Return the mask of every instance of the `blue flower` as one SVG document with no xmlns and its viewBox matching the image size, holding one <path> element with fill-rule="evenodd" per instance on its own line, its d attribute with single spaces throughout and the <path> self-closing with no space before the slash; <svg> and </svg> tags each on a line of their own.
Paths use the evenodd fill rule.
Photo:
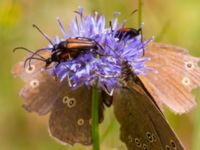
<svg viewBox="0 0 200 150">
<path fill-rule="evenodd" d="M 151 38 L 145 42 L 141 42 L 141 35 L 131 39 L 129 38 L 124 38 L 120 40 L 114 36 L 120 26 L 116 17 L 113 17 L 112 22 L 112 31 L 109 26 L 106 29 L 106 25 L 105 17 L 99 15 L 96 11 L 94 16 L 90 15 L 86 16 L 83 15 L 83 9 L 79 8 L 75 17 L 75 18 L 69 26 L 70 33 L 68 34 L 58 19 L 59 26 L 64 36 L 62 39 L 56 37 L 52 44 L 58 44 L 62 40 L 69 38 L 83 37 L 92 39 L 98 43 L 104 49 L 98 49 L 98 53 L 93 53 L 90 51 L 84 53 L 75 58 L 61 63 L 55 67 L 55 71 L 61 82 L 68 80 L 67 81 L 72 88 L 77 88 L 82 85 L 93 86 L 98 80 L 98 88 L 102 89 L 111 94 L 112 94 L 113 89 L 119 87 L 119 79 L 121 78 L 123 67 L 123 62 L 125 62 L 130 66 L 133 73 L 137 75 L 144 74 L 147 68 L 145 66 L 145 62 L 151 59 L 143 57 L 143 55 L 146 45 L 153 39 Z"/>
</svg>

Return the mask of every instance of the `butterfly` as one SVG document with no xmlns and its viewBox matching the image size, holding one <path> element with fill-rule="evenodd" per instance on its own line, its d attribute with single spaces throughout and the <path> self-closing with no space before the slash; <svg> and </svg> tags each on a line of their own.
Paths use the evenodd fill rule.
<svg viewBox="0 0 200 150">
<path fill-rule="evenodd" d="M 90 145 L 92 141 L 91 136 L 91 102 L 92 94 L 90 89 L 84 86 L 81 87 L 76 90 L 68 90 L 69 86 L 67 81 L 60 82 L 47 72 L 51 70 L 46 69 L 44 61 L 32 60 L 31 66 L 27 65 L 24 69 L 24 60 L 15 65 L 12 71 L 14 75 L 20 77 L 25 83 L 24 87 L 20 91 L 19 95 L 24 98 L 24 102 L 23 107 L 29 112 L 35 112 L 40 115 L 44 115 L 50 112 L 49 125 L 49 134 L 62 144 L 66 144 L 67 143 L 71 145 L 75 143 L 80 143 L 84 145 Z M 103 99 L 107 100 L 106 99 L 106 95 L 102 93 L 100 102 L 99 113 L 100 117 L 99 122 L 102 122 L 103 118 L 103 110 L 104 108 L 103 103 Z M 47 51 L 43 51 L 39 53 L 42 57 L 47 58 L 52 54 Z M 29 55 L 25 60 L 30 57 Z"/>
<path fill-rule="evenodd" d="M 190 55 L 187 50 L 166 44 L 152 43 L 148 45 L 144 55 L 152 59 L 145 64 L 158 72 L 147 72 L 144 76 L 140 75 L 137 78 L 138 84 L 133 81 L 128 81 L 126 86 L 115 90 L 113 97 L 109 97 L 102 94 L 100 104 L 100 123 L 103 119 L 103 103 L 113 104 L 115 115 L 121 126 L 121 139 L 125 142 L 128 149 L 150 149 L 157 150 L 164 149 L 168 150 L 172 149 L 176 149 L 180 150 L 184 149 L 182 145 L 167 122 L 162 112 L 164 104 L 167 106 L 173 111 L 177 113 L 184 113 L 188 111 L 196 105 L 195 99 L 191 92 L 192 90 L 200 85 L 200 69 L 197 64 L 200 59 Z M 33 60 L 30 67 L 26 68 L 23 67 L 23 61 L 15 66 L 13 70 L 13 74 L 20 77 L 25 82 L 25 86 L 21 90 L 20 95 L 25 99 L 24 108 L 30 112 L 35 112 L 41 115 L 51 112 L 49 123 L 49 129 L 50 135 L 63 143 L 73 144 L 78 143 L 88 145 L 92 143 L 91 134 L 91 125 L 90 121 L 91 117 L 91 90 L 83 86 L 76 90 L 67 90 L 68 88 L 67 82 L 57 82 L 52 76 L 48 74 L 48 70 L 43 68 L 44 65 L 42 61 Z M 48 57 L 46 52 L 42 52 L 42 56 L 47 58 Z"/>
<path fill-rule="evenodd" d="M 143 75 L 138 76 L 134 81 L 128 81 L 126 86 L 115 91 L 113 98 L 113 102 L 115 115 L 121 126 L 120 129 L 120 135 L 121 139 L 126 145 L 129 150 L 135 149 L 158 150 L 162 149 L 165 150 L 183 150 L 184 147 L 167 122 L 162 112 L 163 110 L 163 105 L 168 106 L 173 111 L 180 114 L 188 111 L 196 105 L 195 99 L 191 92 L 196 87 L 200 86 L 200 69 L 198 65 L 199 58 L 191 56 L 186 49 L 166 44 L 154 43 L 150 43 L 145 53 L 145 57 L 150 57 L 151 59 L 146 65 L 157 71 L 157 73 L 151 71 L 142 76 Z"/>
</svg>

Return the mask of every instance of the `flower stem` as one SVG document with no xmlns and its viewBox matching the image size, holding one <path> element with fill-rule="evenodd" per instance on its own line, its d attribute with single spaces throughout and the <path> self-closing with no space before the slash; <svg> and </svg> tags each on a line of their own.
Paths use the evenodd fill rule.
<svg viewBox="0 0 200 150">
<path fill-rule="evenodd" d="M 142 23 L 142 0 L 138 0 L 138 26 L 140 27 Z"/>
<path fill-rule="evenodd" d="M 92 90 L 92 134 L 93 146 L 93 150 L 100 150 L 99 139 L 99 94 L 97 86 L 97 85 L 96 83 Z"/>
</svg>

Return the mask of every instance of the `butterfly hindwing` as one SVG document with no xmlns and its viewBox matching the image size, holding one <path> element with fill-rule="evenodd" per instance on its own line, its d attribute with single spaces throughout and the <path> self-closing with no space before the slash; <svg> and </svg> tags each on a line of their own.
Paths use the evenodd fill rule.
<svg viewBox="0 0 200 150">
<path fill-rule="evenodd" d="M 147 96 L 141 87 L 132 82 L 128 83 L 128 87 L 122 88 L 116 91 L 114 95 L 114 98 L 113 102 L 115 115 L 121 126 L 120 131 L 120 135 L 121 139 L 126 145 L 129 150 L 138 150 L 142 149 L 149 150 L 183 150 L 183 147 L 174 133 L 165 119 L 162 113 L 149 96 Z"/>
<path fill-rule="evenodd" d="M 160 105 L 160 104 L 164 104 L 172 110 L 177 113 L 183 113 L 188 111 L 196 105 L 195 98 L 191 92 L 196 87 L 200 86 L 200 69 L 198 63 L 200 59 L 196 57 L 191 56 L 187 51 L 187 50 L 166 44 L 154 43 L 150 44 L 145 52 L 145 56 L 151 58 L 151 60 L 147 62 L 147 66 L 155 71 L 148 71 L 144 76 L 140 76 L 140 78 L 149 92 L 154 98 L 156 102 Z"/>
<path fill-rule="evenodd" d="M 84 145 L 90 145 L 92 141 L 91 136 L 91 101 L 92 95 L 91 90 L 87 89 L 87 87 L 83 86 L 78 89 L 69 93 L 66 93 L 63 89 L 63 92 L 59 97 L 56 102 L 51 113 L 49 121 L 49 131 L 51 135 L 57 139 L 62 143 L 67 143 L 72 145 L 75 143 L 80 143 Z M 102 100 L 100 103 L 100 121 L 104 120 L 103 119 L 103 109 Z"/>
</svg>

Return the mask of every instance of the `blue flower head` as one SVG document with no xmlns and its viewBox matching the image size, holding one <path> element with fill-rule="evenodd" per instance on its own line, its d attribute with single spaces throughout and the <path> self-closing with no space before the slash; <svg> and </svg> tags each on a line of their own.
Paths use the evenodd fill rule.
<svg viewBox="0 0 200 150">
<path fill-rule="evenodd" d="M 69 84 L 72 88 L 76 88 L 82 85 L 93 86 L 98 80 L 98 87 L 105 90 L 110 93 L 119 86 L 119 82 L 118 82 L 121 77 L 123 67 L 123 62 L 125 62 L 130 66 L 133 73 L 137 75 L 144 74 L 146 69 L 145 62 L 149 60 L 149 58 L 142 57 L 146 46 L 152 39 L 152 38 L 144 42 L 141 42 L 141 37 L 140 35 L 133 38 L 127 38 L 125 37 L 121 39 L 117 38 L 114 34 L 119 30 L 120 26 L 118 22 L 117 17 L 113 17 L 112 22 L 112 27 L 106 27 L 105 17 L 99 15 L 96 11 L 93 16 L 91 15 L 85 16 L 83 13 L 83 9 L 79 8 L 74 19 L 69 26 L 69 33 L 67 33 L 58 18 L 58 22 L 59 26 L 64 36 L 65 37 L 61 38 L 56 37 L 53 42 L 53 44 L 57 44 L 61 41 L 70 38 L 82 38 L 91 39 L 96 42 L 100 46 L 95 50 L 91 48 L 91 50 L 81 54 L 77 57 L 63 62 L 56 66 L 54 71 L 61 81 L 67 80 Z"/>
</svg>

